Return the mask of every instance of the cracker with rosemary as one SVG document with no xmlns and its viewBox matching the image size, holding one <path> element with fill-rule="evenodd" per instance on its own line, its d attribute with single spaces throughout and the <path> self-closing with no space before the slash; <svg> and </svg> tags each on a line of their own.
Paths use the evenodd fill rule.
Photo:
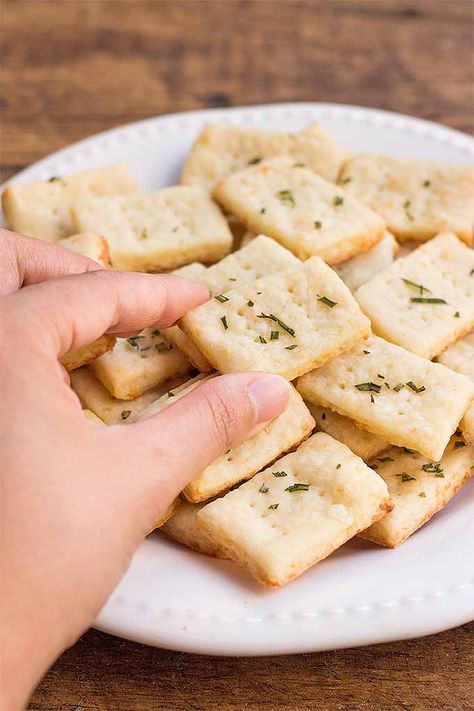
<svg viewBox="0 0 474 711">
<path fill-rule="evenodd" d="M 373 277 L 387 268 L 392 264 L 398 253 L 399 247 L 397 242 L 391 233 L 385 232 L 384 236 L 380 242 L 366 252 L 360 254 L 340 264 L 333 266 L 336 272 L 351 290 L 353 292 L 361 285 L 371 280 Z"/>
<path fill-rule="evenodd" d="M 355 421 L 332 410 L 312 403 L 308 401 L 307 406 L 316 423 L 316 429 L 324 432 L 346 445 L 356 455 L 367 461 L 377 456 L 390 446 L 385 440 L 377 435 L 362 429 Z"/>
<path fill-rule="evenodd" d="M 217 370 L 224 372 L 244 370 L 258 370 L 274 372 L 290 380 L 326 362 L 370 334 L 370 323 L 360 310 L 349 290 L 331 268 L 316 256 L 295 267 L 267 276 L 221 295 L 221 300 L 213 299 L 187 313 L 181 320 L 182 327 Z"/>
<path fill-rule="evenodd" d="M 324 433 L 316 433 L 294 452 L 283 457 L 245 484 L 206 506 L 197 515 L 198 522 L 215 544 L 229 557 L 248 570 L 259 582 L 271 587 L 284 585 L 327 556 L 355 535 L 383 516 L 392 507 L 385 483 L 343 444 Z"/>
<path fill-rule="evenodd" d="M 474 168 L 469 165 L 446 164 L 369 154 L 355 156 L 349 159 L 343 167 L 339 181 L 350 195 L 359 200 L 380 214 L 386 220 L 388 228 L 400 240 L 415 240 L 422 243 L 443 231 L 451 231 L 468 244 L 474 244 Z"/>
<path fill-rule="evenodd" d="M 197 515 L 205 504 L 191 504 L 183 499 L 175 512 L 164 524 L 161 529 L 165 533 L 171 538 L 191 549 L 202 554 L 217 558 L 225 558 L 223 551 L 219 548 L 199 525 Z"/>
<path fill-rule="evenodd" d="M 181 500 L 177 497 L 168 507 L 158 519 L 156 519 L 152 528 L 148 533 L 150 533 L 166 524 L 167 521 L 172 518 L 176 514 L 179 509 L 181 505 Z"/>
<path fill-rule="evenodd" d="M 251 478 L 262 468 L 298 444 L 312 432 L 315 422 L 302 399 L 293 386 L 289 386 L 289 402 L 284 412 L 252 437 L 239 443 L 212 463 L 185 488 L 183 493 L 188 500 L 195 503 L 211 498 L 240 482 Z M 189 387 L 185 385 L 164 396 L 147 408 L 141 415 L 140 420 L 153 415 L 172 404 L 209 378 L 196 378 L 191 381 Z"/>
<path fill-rule="evenodd" d="M 380 436 L 389 443 L 413 449 L 434 460 L 440 460 L 451 436 L 455 431 L 474 394 L 474 386 L 466 377 L 374 336 L 331 361 L 322 367 L 299 378 L 297 388 L 306 400 L 332 409 L 354 420 L 363 428 Z"/>
<path fill-rule="evenodd" d="M 178 386 L 183 382 L 182 378 L 174 378 L 132 400 L 121 400 L 113 397 L 107 389 L 99 381 L 89 367 L 84 367 L 70 373 L 71 386 L 79 398 L 83 407 L 91 411 L 102 421 L 109 425 L 132 423 L 140 413 L 169 390 Z"/>
<path fill-rule="evenodd" d="M 90 366 L 96 376 L 115 398 L 126 400 L 132 400 L 169 379 L 184 374 L 190 370 L 191 365 L 187 358 L 172 344 L 163 337 L 157 328 L 147 328 L 137 336 L 125 339 L 119 338 L 113 349 L 99 358 L 93 361 Z"/>
<path fill-rule="evenodd" d="M 266 275 L 275 273 L 299 265 L 300 261 L 289 251 L 270 238 L 260 234 L 244 247 L 229 255 L 219 262 L 198 274 L 196 278 L 210 289 L 211 295 L 218 303 L 225 303 L 225 292 L 256 280 Z M 212 370 L 212 367 L 190 338 L 189 339 L 177 325 L 163 331 L 164 335 L 177 345 L 200 371 L 205 372 Z M 188 275 L 185 267 L 175 273 L 184 276 Z"/>
<path fill-rule="evenodd" d="M 109 243 L 114 268 L 139 271 L 155 271 L 175 268 L 193 261 L 214 262 L 225 256 L 231 250 L 232 238 L 227 222 L 217 206 L 202 188 L 187 186 L 175 186 L 145 194 L 111 196 L 83 199 L 75 202 L 72 209 L 73 221 L 78 231 L 89 231 L 106 237 Z"/>
<path fill-rule="evenodd" d="M 57 245 L 85 256 L 99 263 L 105 268 L 111 268 L 110 252 L 107 240 L 103 237 L 90 233 L 80 233 L 58 240 Z"/>
<path fill-rule="evenodd" d="M 230 176 L 219 183 L 214 190 L 214 196 L 223 207 L 234 214 L 253 232 L 267 234 L 292 251 L 298 258 L 305 259 L 317 255 L 330 264 L 339 263 L 369 249 L 382 239 L 385 227 L 384 220 L 363 204 L 346 194 L 344 189 L 326 181 L 307 168 L 301 167 L 287 158 L 276 158 L 249 167 Z"/>
<path fill-rule="evenodd" d="M 440 462 L 434 462 L 416 453 L 408 452 L 395 448 L 388 450 L 383 462 L 378 461 L 376 470 L 386 483 L 394 505 L 393 511 L 361 534 L 362 537 L 384 546 L 395 547 L 399 545 L 428 521 L 449 502 L 474 473 L 474 447 L 467 446 L 460 437 L 454 436 L 450 442 Z"/>
<path fill-rule="evenodd" d="M 62 177 L 52 177 L 48 180 L 24 184 L 14 184 L 7 187 L 2 196 L 3 208 L 8 228 L 17 232 L 52 242 L 71 235 L 76 231 L 70 213 L 71 204 L 79 198 L 117 194 L 127 194 L 136 192 L 138 188 L 134 180 L 124 165 L 114 165 L 82 172 Z"/>
<path fill-rule="evenodd" d="M 474 331 L 455 343 L 438 356 L 437 360 L 453 370 L 464 375 L 474 382 Z M 460 424 L 460 428 L 466 442 L 471 445 L 474 445 L 474 400 L 466 412 Z"/>
<path fill-rule="evenodd" d="M 434 238 L 404 258 L 397 260 L 387 269 L 359 288 L 355 293 L 355 297 L 371 321 L 374 332 L 384 338 L 426 358 L 433 358 L 450 344 L 470 331 L 474 325 L 474 252 L 452 234 L 446 233 Z"/>
<path fill-rule="evenodd" d="M 70 372 L 90 363 L 96 359 L 111 351 L 115 347 L 117 339 L 107 334 L 104 334 L 90 344 L 81 347 L 67 353 L 60 358 L 60 362 L 67 371 Z"/>
<path fill-rule="evenodd" d="M 336 181 L 345 153 L 341 147 L 317 124 L 312 124 L 306 129 L 294 134 L 256 128 L 222 124 L 209 124 L 198 137 L 185 164 L 181 182 L 188 185 L 200 185 L 210 190 L 219 182 L 231 174 L 248 166 L 257 165 L 266 159 L 284 155 L 291 157 L 294 163 L 303 164 L 329 181 Z"/>
</svg>

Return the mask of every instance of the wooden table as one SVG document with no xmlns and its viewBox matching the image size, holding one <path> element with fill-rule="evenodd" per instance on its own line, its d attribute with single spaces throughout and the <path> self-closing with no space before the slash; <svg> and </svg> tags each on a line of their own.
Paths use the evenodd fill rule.
<svg viewBox="0 0 474 711">
<path fill-rule="evenodd" d="M 4 178 L 54 150 L 90 134 L 142 117 L 202 107 L 302 100 L 333 101 L 386 108 L 435 120 L 468 132 L 473 132 L 472 70 L 471 65 L 473 4 L 468 0 L 148 0 L 3 0 L 3 110 L 1 171 Z M 473 624 L 423 639 L 361 649 L 288 657 L 253 659 L 206 658 L 153 649 L 89 631 L 50 671 L 34 695 L 30 708 L 48 710 L 245 709 L 415 709 L 472 709 Z"/>
</svg>

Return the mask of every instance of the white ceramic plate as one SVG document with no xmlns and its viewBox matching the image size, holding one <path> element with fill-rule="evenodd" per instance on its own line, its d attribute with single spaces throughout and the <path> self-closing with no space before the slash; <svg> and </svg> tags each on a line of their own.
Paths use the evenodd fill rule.
<svg viewBox="0 0 474 711">
<path fill-rule="evenodd" d="M 159 534 L 153 534 L 139 548 L 127 573 L 99 615 L 96 626 L 102 630 L 143 643 L 189 652 L 226 655 L 260 655 L 317 651 L 421 636 L 462 624 L 474 618 L 474 480 L 445 509 L 397 550 L 385 550 L 356 539 L 283 589 L 270 592 L 253 583 L 249 576 L 228 561 L 216 561 L 184 549 Z M 349 150 L 382 152 L 393 155 L 464 163 L 474 161 L 474 140 L 459 132 L 417 119 L 372 109 L 315 103 L 278 105 L 203 111 L 154 118 L 118 128 L 74 144 L 18 174 L 11 183 L 47 178 L 118 161 L 126 161 L 145 191 L 176 182 L 191 144 L 206 122 L 215 120 L 294 131 L 317 120 Z"/>
</svg>

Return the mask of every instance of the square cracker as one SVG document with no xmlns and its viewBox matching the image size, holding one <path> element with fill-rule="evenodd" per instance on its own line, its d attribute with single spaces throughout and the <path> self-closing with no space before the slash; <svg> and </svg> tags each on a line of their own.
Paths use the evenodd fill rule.
<svg viewBox="0 0 474 711">
<path fill-rule="evenodd" d="M 266 159 L 283 155 L 290 156 L 294 162 L 303 163 L 309 168 L 327 180 L 335 182 L 345 156 L 343 149 L 317 124 L 312 124 L 306 129 L 294 134 L 249 127 L 221 124 L 209 124 L 198 137 L 185 164 L 181 182 L 190 185 L 201 185 L 211 191 L 215 184 L 229 175 L 250 165 L 255 165 Z"/>
<path fill-rule="evenodd" d="M 361 429 L 355 421 L 332 410 L 306 401 L 309 410 L 315 421 L 317 430 L 325 432 L 332 437 L 346 445 L 352 452 L 366 461 L 375 457 L 390 446 L 384 439 L 368 431 Z"/>
<path fill-rule="evenodd" d="M 204 507 L 197 515 L 199 523 L 213 541 L 232 559 L 247 569 L 258 580 L 266 586 L 281 586 L 298 576 L 308 568 L 326 557 L 348 540 L 384 515 L 391 507 L 387 488 L 383 481 L 344 445 L 324 433 L 317 433 L 301 445 L 296 452 L 287 455 L 237 489 Z"/>
<path fill-rule="evenodd" d="M 359 288 L 355 293 L 355 297 L 371 321 L 374 332 L 386 339 L 426 358 L 433 358 L 447 346 L 471 330 L 474 325 L 474 251 L 464 245 L 458 238 L 451 234 L 443 234 L 436 237 L 407 256 L 394 262 L 390 267 Z"/>
<path fill-rule="evenodd" d="M 70 373 L 71 386 L 79 398 L 83 407 L 91 411 L 99 418 L 108 425 L 128 423 L 133 422 L 143 410 L 169 390 L 181 384 L 182 379 L 172 379 L 132 400 L 121 400 L 114 398 L 95 376 L 87 366 Z"/>
<path fill-rule="evenodd" d="M 384 217 L 390 230 L 400 240 L 416 240 L 420 242 L 428 240 L 440 232 L 450 230 L 469 245 L 474 242 L 474 167 L 467 165 L 447 164 L 395 158 L 386 155 L 356 155 L 349 159 L 343 167 L 339 181 L 350 195 L 359 200 Z"/>
<path fill-rule="evenodd" d="M 333 267 L 336 272 L 346 284 L 353 293 L 358 287 L 372 279 L 373 277 L 387 268 L 392 264 L 398 253 L 399 247 L 397 242 L 391 233 L 385 232 L 383 239 L 371 249 Z"/>
<path fill-rule="evenodd" d="M 82 197 L 132 193 L 137 191 L 137 185 L 124 165 L 119 164 L 82 172 L 59 178 L 54 176 L 47 181 L 39 181 L 27 184 L 15 184 L 6 188 L 2 196 L 3 205 L 7 226 L 14 231 L 53 242 L 73 234 L 75 230 L 70 213 L 70 208 L 73 201 Z"/>
<path fill-rule="evenodd" d="M 374 336 L 318 369 L 306 374 L 297 381 L 297 388 L 306 400 L 328 407 L 358 422 L 361 427 L 380 436 L 390 443 L 413 449 L 434 460 L 440 459 L 474 393 L 474 385 L 466 378 L 441 365 L 427 360 Z"/>
<path fill-rule="evenodd" d="M 253 281 L 261 277 L 299 265 L 300 261 L 289 251 L 270 238 L 261 234 L 248 244 L 207 269 L 202 266 L 202 272 L 196 273 L 196 279 L 207 286 L 213 295 L 221 299 L 219 295 L 228 290 Z M 190 338 L 176 325 L 163 331 L 164 335 L 179 348 L 200 371 L 207 372 L 214 370 L 210 364 Z M 194 265 L 190 265 L 173 273 L 183 276 L 189 276 L 187 270 Z"/>
<path fill-rule="evenodd" d="M 175 513 L 164 524 L 161 529 L 165 533 L 170 537 L 189 548 L 197 552 L 216 558 L 224 558 L 226 557 L 222 550 L 211 539 L 202 528 L 198 524 L 197 514 L 205 504 L 192 504 L 182 500 Z"/>
<path fill-rule="evenodd" d="M 90 366 L 95 375 L 114 397 L 123 400 L 132 400 L 169 379 L 183 374 L 189 371 L 191 364 L 183 354 L 163 337 L 158 329 L 147 328 L 138 336 L 126 339 L 119 338 L 113 350 L 93 361 Z"/>
<path fill-rule="evenodd" d="M 243 370 L 259 370 L 277 373 L 290 380 L 336 356 L 370 333 L 370 323 L 360 310 L 349 290 L 330 267 L 316 256 L 296 267 L 264 277 L 224 294 L 224 302 L 213 299 L 187 313 L 181 320 L 182 327 L 217 370 L 224 372 Z"/>
<path fill-rule="evenodd" d="M 439 463 L 435 463 L 416 453 L 405 452 L 397 448 L 393 448 L 386 453 L 382 463 L 378 462 L 376 471 L 385 481 L 394 505 L 393 511 L 361 534 L 362 537 L 384 546 L 393 547 L 397 546 L 428 521 L 449 502 L 474 473 L 474 448 L 465 445 L 459 437 L 453 437 Z"/>
<path fill-rule="evenodd" d="M 187 186 L 176 186 L 145 194 L 111 196 L 79 200 L 74 203 L 72 210 L 74 223 L 79 231 L 88 231 L 105 236 L 109 242 L 114 268 L 139 271 L 156 271 L 164 269 L 172 269 L 193 261 L 212 262 L 219 260 L 230 251 L 232 244 L 232 235 L 223 214 L 202 188 Z"/>
<path fill-rule="evenodd" d="M 438 356 L 437 360 L 453 370 L 464 375 L 474 382 L 474 331 L 466 336 L 449 347 Z M 471 445 L 474 445 L 474 400 L 464 415 L 460 424 L 460 428 L 466 442 Z"/>
<path fill-rule="evenodd" d="M 84 233 L 75 235 L 58 241 L 58 245 L 94 260 L 107 269 L 110 265 L 110 255 L 108 249 L 108 245 L 105 239 L 91 234 Z M 69 372 L 86 365 L 112 349 L 116 342 L 116 338 L 108 334 L 104 334 L 93 342 L 67 353 L 59 359 L 64 368 Z"/>
<path fill-rule="evenodd" d="M 111 268 L 110 252 L 108 243 L 106 239 L 91 233 L 80 233 L 58 240 L 57 245 L 85 256 L 99 263 L 105 268 Z"/>
<path fill-rule="evenodd" d="M 326 181 L 307 168 L 295 166 L 294 162 L 286 158 L 275 158 L 237 172 L 220 182 L 214 190 L 214 196 L 226 209 L 234 214 L 252 231 L 269 235 L 302 259 L 317 255 L 330 264 L 339 263 L 369 249 L 383 238 L 385 226 L 384 220 L 361 203 L 347 195 L 343 189 Z"/>
<path fill-rule="evenodd" d="M 251 478 L 255 473 L 285 452 L 297 445 L 312 432 L 315 422 L 300 396 L 292 385 L 290 386 L 288 406 L 282 414 L 252 437 L 237 444 L 211 464 L 184 489 L 184 495 L 190 502 L 197 503 L 215 496 L 240 482 Z M 173 390 L 171 399 L 167 394 L 151 405 L 140 415 L 141 420 L 169 406 L 209 377 L 192 379 L 189 386 L 184 385 L 180 388 Z"/>
</svg>

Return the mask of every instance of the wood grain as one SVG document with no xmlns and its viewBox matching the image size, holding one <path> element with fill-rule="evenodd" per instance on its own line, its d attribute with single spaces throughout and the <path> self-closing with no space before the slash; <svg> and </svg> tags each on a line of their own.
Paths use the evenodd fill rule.
<svg viewBox="0 0 474 711">
<path fill-rule="evenodd" d="M 0 169 L 3 179 L 57 149 L 93 133 L 147 116 L 204 107 L 302 100 L 330 101 L 373 106 L 420 116 L 469 132 L 474 130 L 472 53 L 474 4 L 468 0 L 2 0 L 2 135 Z M 206 658 L 153 649 L 90 631 L 54 665 L 33 696 L 30 708 L 40 711 L 202 709 L 218 710 L 283 709 L 329 711 L 446 710 L 461 711 L 474 708 L 472 678 L 474 625 L 418 640 L 314 655 L 251 659 Z"/>
</svg>

